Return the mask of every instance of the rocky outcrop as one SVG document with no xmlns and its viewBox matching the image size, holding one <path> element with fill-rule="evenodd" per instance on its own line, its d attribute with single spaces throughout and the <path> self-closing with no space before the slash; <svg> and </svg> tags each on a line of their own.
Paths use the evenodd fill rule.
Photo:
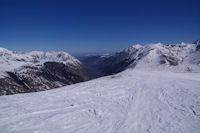
<svg viewBox="0 0 200 133">
<path fill-rule="evenodd" d="M 193 43 L 196 44 L 196 50 L 199 51 L 200 51 L 200 40 L 197 40 Z"/>
</svg>

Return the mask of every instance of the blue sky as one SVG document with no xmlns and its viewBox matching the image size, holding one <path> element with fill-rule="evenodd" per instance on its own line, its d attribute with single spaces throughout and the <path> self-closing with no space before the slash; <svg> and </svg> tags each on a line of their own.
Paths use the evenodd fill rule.
<svg viewBox="0 0 200 133">
<path fill-rule="evenodd" d="M 130 45 L 138 43 L 143 44 L 160 42 L 165 43 L 194 42 L 196 39 L 200 39 L 200 0 L 128 0 L 80 0 L 4 0 L 0 0 L 0 46 L 11 50 L 24 51 L 38 50 L 51 51 L 65 51 L 74 54 L 100 53 L 113 52 L 125 48 Z"/>
</svg>

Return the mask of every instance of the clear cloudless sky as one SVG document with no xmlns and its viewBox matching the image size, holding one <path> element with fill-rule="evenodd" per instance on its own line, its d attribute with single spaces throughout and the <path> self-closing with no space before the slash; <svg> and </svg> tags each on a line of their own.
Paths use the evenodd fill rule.
<svg viewBox="0 0 200 133">
<path fill-rule="evenodd" d="M 171 43 L 188 42 L 192 42 L 200 38 L 200 0 L 0 0 L 0 46 L 12 50 L 28 52 L 32 50 L 55 51 L 65 51 L 74 54 L 79 54 L 109 52 L 117 51 L 137 43 L 143 44 L 160 42 L 166 44 Z"/>
</svg>

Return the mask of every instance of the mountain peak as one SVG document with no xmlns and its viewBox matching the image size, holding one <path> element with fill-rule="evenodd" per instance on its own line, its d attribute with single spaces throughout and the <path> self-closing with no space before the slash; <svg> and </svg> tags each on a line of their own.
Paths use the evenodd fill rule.
<svg viewBox="0 0 200 133">
<path fill-rule="evenodd" d="M 10 53 L 11 51 L 2 47 L 0 47 L 0 53 Z"/>
<path fill-rule="evenodd" d="M 139 44 L 134 44 L 136 45 L 129 46 L 129 47 L 124 49 L 123 51 L 126 52 L 130 53 L 136 50 L 141 48 L 143 46 Z"/>
</svg>

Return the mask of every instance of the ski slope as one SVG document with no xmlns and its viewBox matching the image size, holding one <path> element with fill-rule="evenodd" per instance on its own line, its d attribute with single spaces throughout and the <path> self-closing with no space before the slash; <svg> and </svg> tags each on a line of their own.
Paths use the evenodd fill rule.
<svg viewBox="0 0 200 133">
<path fill-rule="evenodd" d="M 108 76 L 82 83 L 75 84 L 57 89 L 34 93 L 12 95 L 0 97 L 0 132 L 5 133 L 200 133 L 200 73 L 182 73 L 162 72 L 154 71 L 148 72 L 130 69 L 115 75 Z"/>
</svg>

